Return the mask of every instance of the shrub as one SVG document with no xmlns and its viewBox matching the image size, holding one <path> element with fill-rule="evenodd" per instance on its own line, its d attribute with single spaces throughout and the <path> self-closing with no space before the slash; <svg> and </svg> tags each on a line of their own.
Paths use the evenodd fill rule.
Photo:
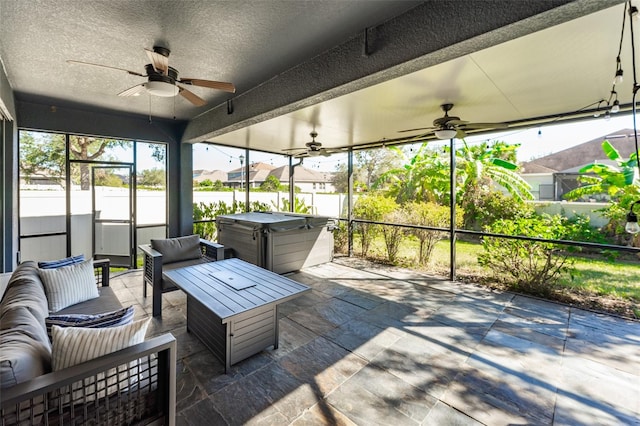
<svg viewBox="0 0 640 426">
<path fill-rule="evenodd" d="M 448 206 L 444 206 L 429 202 L 411 202 L 405 205 L 405 215 L 407 223 L 417 225 L 435 227 L 448 227 L 450 222 L 450 211 Z M 427 264 L 430 260 L 434 249 L 437 243 L 448 236 L 447 232 L 413 228 L 408 231 L 417 238 L 419 243 L 418 262 L 423 265 Z M 457 222 L 459 225 L 462 221 L 462 212 L 457 210 Z"/>
<path fill-rule="evenodd" d="M 346 254 L 348 247 L 348 224 L 343 221 L 338 221 L 335 227 L 333 232 L 334 240 L 334 252 L 339 253 Z"/>
<path fill-rule="evenodd" d="M 504 219 L 512 220 L 521 217 L 531 216 L 533 213 L 533 207 L 523 201 L 495 190 L 486 190 L 472 193 L 466 194 L 462 201 L 462 207 L 464 211 L 464 218 L 463 225 L 465 229 L 474 230 L 481 230 L 499 220 Z"/>
<path fill-rule="evenodd" d="M 222 215 L 233 214 L 245 212 L 245 202 L 234 201 L 229 205 L 223 201 L 214 202 L 207 204 L 203 202 L 193 204 L 193 217 L 194 221 L 203 220 L 213 220 L 209 222 L 194 223 L 194 232 L 204 238 L 215 242 L 217 238 L 217 230 L 215 220 L 217 216 Z M 269 206 L 265 203 L 255 201 L 250 203 L 250 207 L 249 211 L 270 211 Z"/>
<path fill-rule="evenodd" d="M 396 226 L 381 226 L 387 252 L 388 261 L 391 263 L 395 262 L 404 231 L 402 227 Z M 383 218 L 385 222 L 396 223 L 401 224 L 406 222 L 406 217 L 404 211 L 401 209 L 397 209 L 386 214 Z"/>
<path fill-rule="evenodd" d="M 483 237 L 483 251 L 478 257 L 479 264 L 488 268 L 494 278 L 504 282 L 507 286 L 515 290 L 540 296 L 548 296 L 552 291 L 554 286 L 562 274 L 570 270 L 571 264 L 567 256 L 567 252 L 559 249 L 557 245 L 550 243 L 499 238 L 493 237 Z M 551 216 L 545 215 L 511 220 L 499 220 L 486 228 L 488 232 L 548 239 L 559 239 L 567 232 L 560 215 Z"/>
<path fill-rule="evenodd" d="M 294 197 L 294 212 L 304 214 L 312 214 L 312 206 L 307 206 L 305 200 L 302 198 Z M 290 212 L 290 204 L 288 199 L 282 199 L 282 210 L 280 211 L 286 212 Z M 277 208 L 276 204 L 272 200 L 272 205 Z"/>
<path fill-rule="evenodd" d="M 393 199 L 380 195 L 370 194 L 359 197 L 354 206 L 353 213 L 355 218 L 374 221 L 382 221 L 385 215 L 399 208 L 398 204 Z M 361 223 L 358 226 L 358 231 L 361 235 L 362 255 L 366 257 L 372 240 L 380 233 L 380 225 Z"/>
</svg>

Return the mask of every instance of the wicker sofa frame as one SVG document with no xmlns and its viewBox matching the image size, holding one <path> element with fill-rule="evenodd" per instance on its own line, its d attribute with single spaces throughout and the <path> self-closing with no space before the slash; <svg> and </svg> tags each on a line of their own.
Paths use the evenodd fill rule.
<svg viewBox="0 0 640 426">
<path fill-rule="evenodd" d="M 0 425 L 23 425 L 102 424 L 106 425 L 133 424 L 175 425 L 177 348 L 175 337 L 169 333 L 148 339 L 141 343 L 69 368 L 41 375 L 0 391 Z M 109 287 L 109 259 L 94 261 L 96 284 L 103 287 Z"/>
</svg>

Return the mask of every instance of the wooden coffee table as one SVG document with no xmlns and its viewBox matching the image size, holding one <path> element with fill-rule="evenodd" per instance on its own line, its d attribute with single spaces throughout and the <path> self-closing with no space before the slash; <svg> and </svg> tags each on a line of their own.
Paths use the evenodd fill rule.
<svg viewBox="0 0 640 426">
<path fill-rule="evenodd" d="M 277 305 L 311 291 L 309 287 L 239 259 L 227 259 L 171 270 L 163 273 L 163 277 L 187 293 L 187 330 L 194 333 L 225 365 L 225 372 L 230 371 L 230 366 L 273 345 L 276 350 L 278 346 L 278 322 Z"/>
</svg>

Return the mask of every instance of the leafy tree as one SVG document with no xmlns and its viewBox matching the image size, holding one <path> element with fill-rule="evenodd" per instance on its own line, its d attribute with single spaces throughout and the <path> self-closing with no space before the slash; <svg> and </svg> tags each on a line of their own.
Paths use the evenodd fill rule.
<svg viewBox="0 0 640 426">
<path fill-rule="evenodd" d="M 396 150 L 385 148 L 378 148 L 359 151 L 354 154 L 354 188 L 361 188 L 365 190 L 371 189 L 375 182 L 388 170 L 397 167 L 399 159 Z M 346 193 L 348 188 L 348 168 L 346 164 L 342 163 L 335 166 L 332 182 L 338 193 Z"/>
<path fill-rule="evenodd" d="M 456 151 L 456 170 L 461 192 L 461 199 L 472 194 L 493 183 L 501 186 L 517 201 L 532 200 L 533 196 L 530 191 L 530 186 L 517 172 L 518 167 L 515 163 L 516 150 L 520 145 L 509 145 L 504 142 L 497 142 L 491 145 L 485 142 L 475 146 L 470 146 L 462 139 L 463 146 Z M 466 207 L 463 201 L 462 206 Z"/>
<path fill-rule="evenodd" d="M 222 181 L 218 179 L 213 183 L 212 188 L 215 191 L 221 191 L 225 189 L 225 187 Z"/>
<path fill-rule="evenodd" d="M 95 174 L 95 186 L 114 187 L 121 187 L 125 186 L 123 181 L 121 177 L 117 176 L 112 170 L 108 169 L 107 170 L 103 169 L 99 169 Z"/>
<path fill-rule="evenodd" d="M 440 204 L 448 204 L 450 188 L 449 181 L 449 161 L 440 154 L 430 149 L 427 143 L 423 143 L 412 156 L 408 157 L 404 151 L 396 147 L 390 147 L 404 163 L 402 166 L 393 168 L 382 174 L 375 183 L 374 187 L 386 187 L 389 194 L 401 204 L 412 200 L 424 202 L 432 202 Z"/>
<path fill-rule="evenodd" d="M 38 137 L 36 132 L 21 132 L 20 145 L 20 169 L 23 174 L 31 175 L 45 171 L 54 179 L 63 182 L 65 166 L 65 137 L 61 134 L 49 134 Z M 127 144 L 130 142 L 118 140 L 74 135 L 69 138 L 70 144 L 69 149 L 71 159 L 80 160 L 92 160 L 101 159 L 107 150 Z M 82 162 L 79 166 L 79 176 L 72 176 L 76 179 L 79 177 L 82 190 L 88 190 L 90 186 L 90 165 Z"/>
<path fill-rule="evenodd" d="M 281 184 L 279 180 L 274 176 L 270 174 L 260 186 L 260 189 L 266 192 L 275 192 L 279 190 L 281 186 Z"/>
<path fill-rule="evenodd" d="M 348 175 L 347 171 L 348 168 L 346 164 L 342 163 L 338 163 L 335 168 L 331 182 L 338 193 L 346 193 L 348 190 Z"/>
<path fill-rule="evenodd" d="M 213 186 L 213 182 L 209 179 L 203 179 L 198 185 L 198 186 L 203 187 L 211 187 Z"/>
<path fill-rule="evenodd" d="M 151 169 L 146 169 L 141 172 L 138 179 L 138 182 L 140 185 L 156 187 L 164 187 L 166 182 L 165 171 L 157 168 Z"/>
<path fill-rule="evenodd" d="M 357 151 L 354 156 L 355 162 L 355 167 L 359 172 L 359 179 L 365 184 L 367 189 L 371 188 L 374 182 L 378 180 L 382 174 L 388 170 L 397 166 L 398 161 L 398 157 L 395 150 L 391 150 L 383 147 L 384 148 L 379 148 Z"/>
</svg>

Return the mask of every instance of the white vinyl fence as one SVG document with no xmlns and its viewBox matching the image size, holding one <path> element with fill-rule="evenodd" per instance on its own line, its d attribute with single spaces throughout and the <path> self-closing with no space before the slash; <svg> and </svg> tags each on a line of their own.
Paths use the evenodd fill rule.
<svg viewBox="0 0 640 426">
<path fill-rule="evenodd" d="M 65 217 L 66 207 L 64 191 L 24 190 L 20 192 L 20 235 L 32 235 L 65 232 Z M 151 238 L 161 238 L 165 237 L 166 211 L 166 193 L 162 191 L 137 191 L 137 225 L 160 224 L 162 226 L 139 229 L 137 233 L 138 244 L 148 243 Z M 91 236 L 91 191 L 73 191 L 71 198 L 71 216 L 72 254 L 84 254 L 88 257 L 92 257 Z M 62 235 L 36 238 L 21 238 L 21 256 L 23 260 L 47 260 L 60 258 L 66 256 L 66 237 Z M 96 209 L 101 219 L 126 219 L 128 208 L 128 190 L 119 188 L 97 188 Z M 539 213 L 560 214 L 569 217 L 579 214 L 590 216 L 592 225 L 599 227 L 607 224 L 607 219 L 595 211 L 607 205 L 603 203 L 536 202 L 536 209 Z M 323 194 L 301 193 L 296 197 L 304 200 L 306 205 L 311 207 L 312 214 L 334 217 L 345 217 L 347 206 L 346 194 Z M 100 224 L 96 225 L 96 244 L 101 253 L 121 254 L 127 250 L 126 245 L 128 240 L 126 224 Z M 206 192 L 194 191 L 193 196 L 194 203 L 211 203 L 221 201 L 231 204 L 234 200 L 244 201 L 244 193 L 239 191 L 229 192 Z M 274 210 L 283 210 L 282 199 L 288 199 L 288 193 L 251 192 L 250 200 L 266 203 Z"/>
</svg>

